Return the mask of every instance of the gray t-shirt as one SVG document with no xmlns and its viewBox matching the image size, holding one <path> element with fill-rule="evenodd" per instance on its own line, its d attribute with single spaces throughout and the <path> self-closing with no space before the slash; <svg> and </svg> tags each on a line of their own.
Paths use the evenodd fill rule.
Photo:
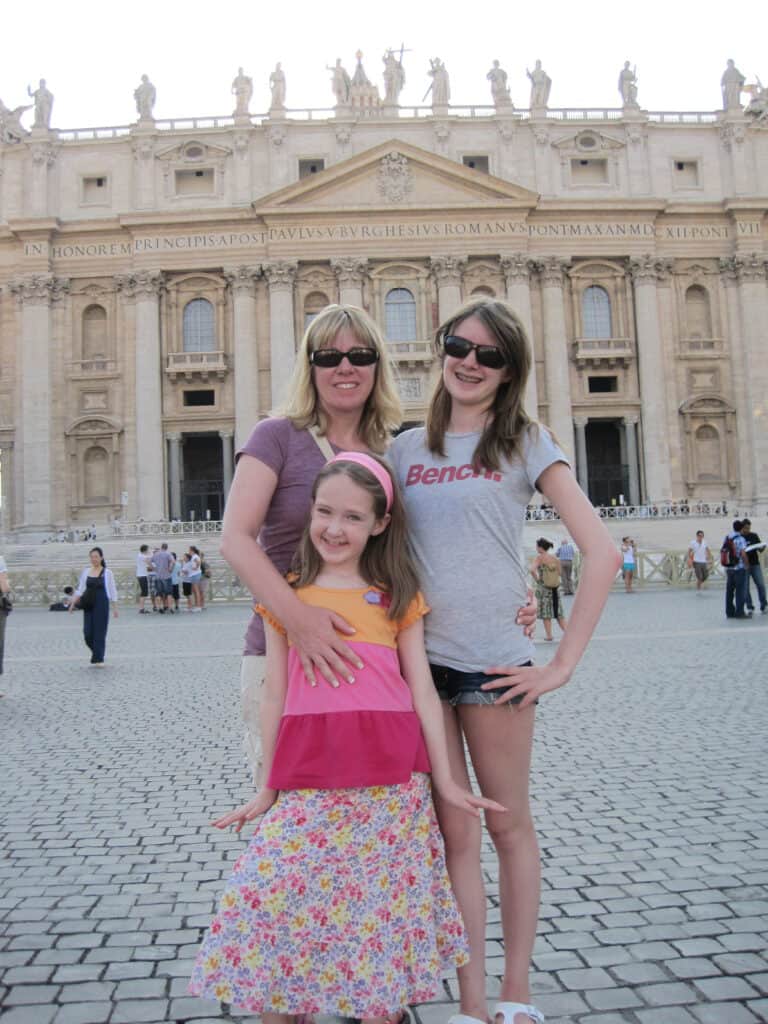
<svg viewBox="0 0 768 1024">
<path fill-rule="evenodd" d="M 397 436 L 387 453 L 405 497 L 410 541 L 419 571 L 422 589 L 431 610 L 425 621 L 426 647 L 430 662 L 463 671 L 481 671 L 493 665 L 519 665 L 533 659 L 534 647 L 514 621 L 519 607 L 525 603 L 528 584 L 522 537 L 525 513 L 540 475 L 552 463 L 568 461 L 545 428 L 532 427 L 525 439 L 523 455 L 504 464 L 500 473 L 474 473 L 471 462 L 480 434 L 446 434 L 444 458 L 431 454 L 426 445 L 426 429 L 418 427 Z"/>
</svg>

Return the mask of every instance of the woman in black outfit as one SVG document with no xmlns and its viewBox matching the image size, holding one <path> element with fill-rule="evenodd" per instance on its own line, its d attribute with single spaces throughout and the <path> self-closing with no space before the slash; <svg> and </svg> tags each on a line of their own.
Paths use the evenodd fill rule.
<svg viewBox="0 0 768 1024">
<path fill-rule="evenodd" d="M 91 651 L 91 665 L 103 667 L 104 663 L 106 638 L 111 604 L 114 617 L 118 617 L 117 601 L 118 597 L 113 574 L 106 566 L 102 549 L 94 546 L 89 553 L 90 565 L 81 574 L 69 612 L 81 607 L 84 612 L 83 632 L 86 645 Z"/>
</svg>

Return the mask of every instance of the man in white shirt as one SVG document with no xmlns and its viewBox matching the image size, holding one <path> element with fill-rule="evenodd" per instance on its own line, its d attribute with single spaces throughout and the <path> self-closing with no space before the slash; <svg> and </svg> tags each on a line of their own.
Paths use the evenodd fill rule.
<svg viewBox="0 0 768 1024">
<path fill-rule="evenodd" d="M 695 575 L 697 592 L 702 590 L 709 573 L 709 568 L 712 558 L 709 548 L 704 538 L 703 530 L 698 530 L 695 539 L 690 543 L 687 558 L 689 567 L 693 569 Z"/>
</svg>

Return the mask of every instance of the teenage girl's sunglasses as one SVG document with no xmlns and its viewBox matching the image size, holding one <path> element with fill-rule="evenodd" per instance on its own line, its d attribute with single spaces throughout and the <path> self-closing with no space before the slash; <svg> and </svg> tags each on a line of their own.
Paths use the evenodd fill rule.
<svg viewBox="0 0 768 1024">
<path fill-rule="evenodd" d="M 505 365 L 504 355 L 500 349 L 494 346 L 484 345 L 478 345 L 458 336 L 448 335 L 443 338 L 443 350 L 446 355 L 459 359 L 465 359 L 473 349 L 478 364 L 487 368 L 502 369 Z"/>
<path fill-rule="evenodd" d="M 310 353 L 309 360 L 312 365 L 322 368 L 337 368 L 345 357 L 352 366 L 360 367 L 371 366 L 379 360 L 379 354 L 376 349 L 365 347 L 354 347 L 345 352 L 332 348 L 320 348 Z"/>
</svg>

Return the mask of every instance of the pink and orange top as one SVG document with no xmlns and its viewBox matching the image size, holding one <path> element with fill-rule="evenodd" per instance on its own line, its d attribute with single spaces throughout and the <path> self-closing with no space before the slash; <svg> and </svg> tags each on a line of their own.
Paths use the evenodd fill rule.
<svg viewBox="0 0 768 1024">
<path fill-rule="evenodd" d="M 397 635 L 430 611 L 421 594 L 416 596 L 402 618 L 396 621 L 387 618 L 388 595 L 375 587 L 338 590 L 311 585 L 296 590 L 297 596 L 306 604 L 331 609 L 344 617 L 357 631 L 344 639 L 360 657 L 365 667 L 355 671 L 355 682 L 334 688 L 321 681 L 314 687 L 308 683 L 295 648 L 288 650 L 288 686 L 268 786 L 277 789 L 340 789 L 407 783 L 413 772 L 430 772 L 430 762 L 408 684 L 401 674 L 397 649 Z M 285 636 L 285 628 L 261 605 L 256 610 L 277 631 Z"/>
</svg>

